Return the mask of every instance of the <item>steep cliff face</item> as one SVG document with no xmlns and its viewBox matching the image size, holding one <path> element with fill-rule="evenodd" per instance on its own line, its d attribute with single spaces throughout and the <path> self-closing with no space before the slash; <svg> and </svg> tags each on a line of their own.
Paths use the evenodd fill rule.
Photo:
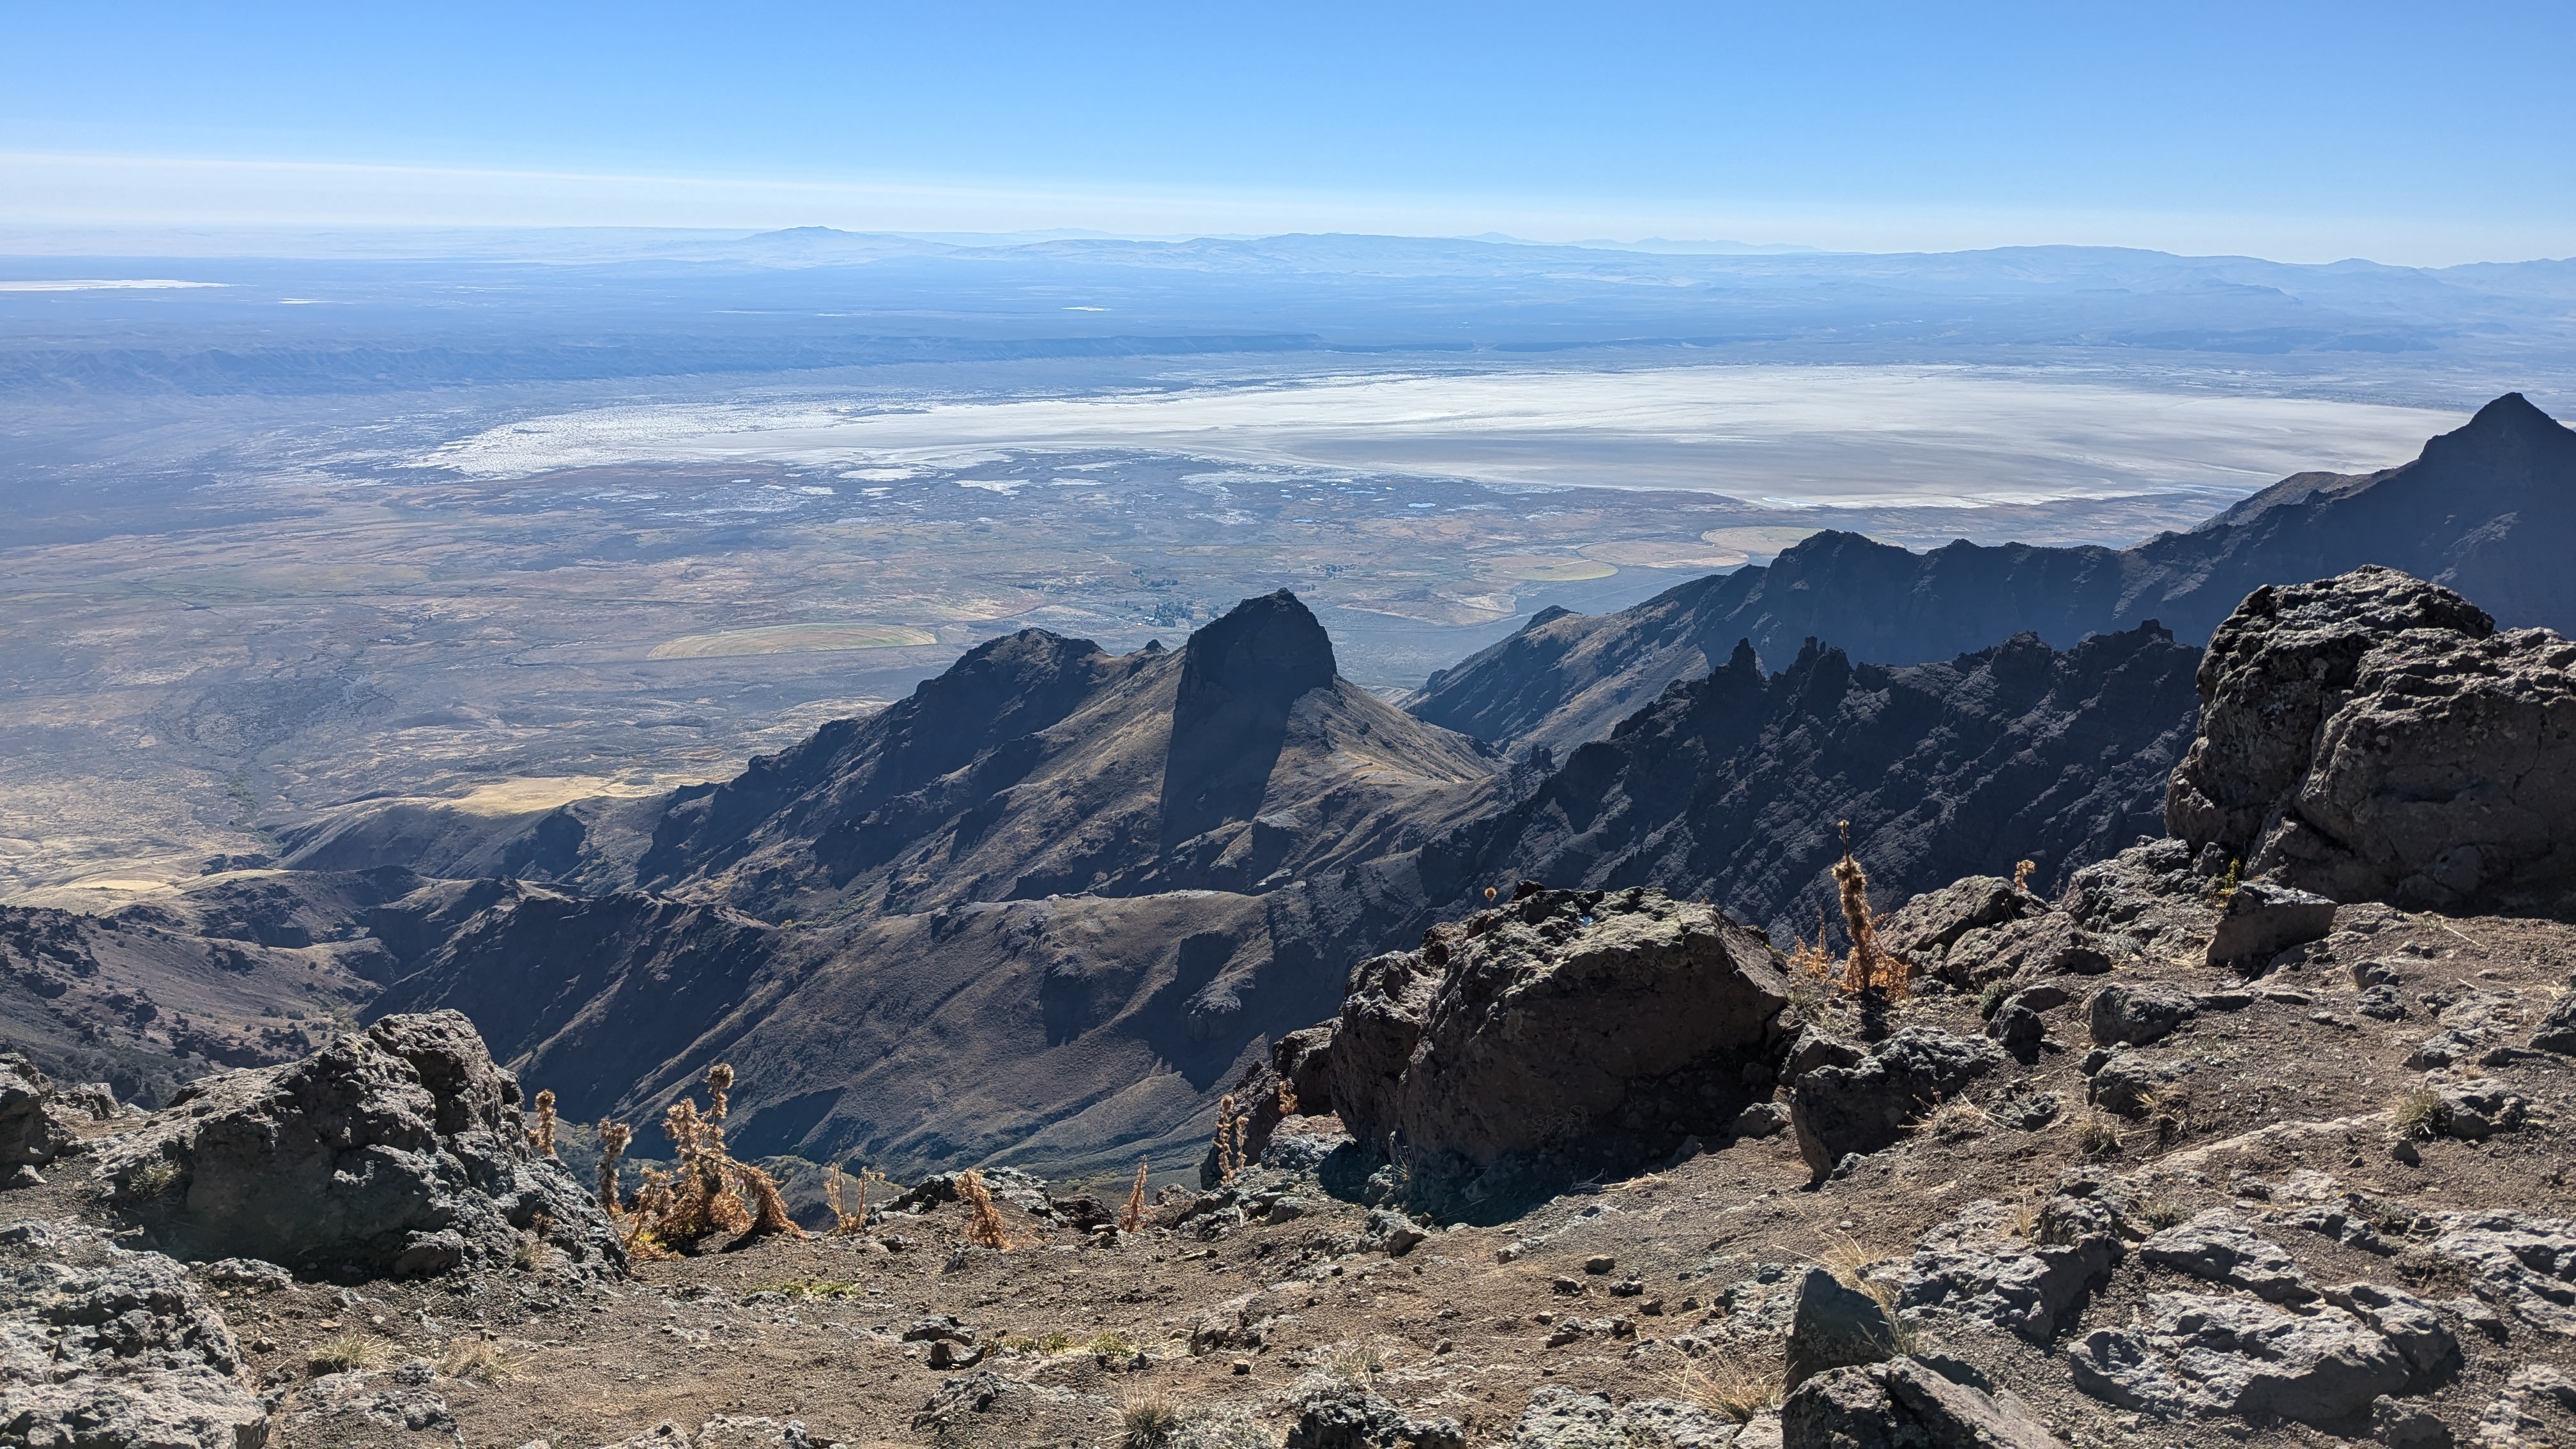
<svg viewBox="0 0 2576 1449">
<path fill-rule="evenodd" d="M 1422 718 L 1514 750 L 1542 744 L 1559 754 L 1595 737 L 1671 682 L 1712 668 L 1737 637 L 1776 665 L 1809 637 L 1830 639 L 1856 660 L 1900 664 L 1947 658 L 2026 630 L 2062 648 L 2090 633 L 2126 629 L 2155 618 L 2188 644 L 2202 641 L 2248 593 L 2262 585 L 2325 577 L 2369 563 L 2397 568 L 2479 599 L 2505 625 L 2576 630 L 2576 571 L 2564 567 L 2565 541 L 2576 528 L 2576 435 L 2515 393 L 2490 402 L 2463 429 L 2432 439 L 2413 463 L 2367 475 L 2300 474 L 2183 534 L 2168 534 L 2127 550 L 1952 544 L 1920 555 L 1849 534 L 1818 533 L 1769 564 L 1698 580 L 1614 615 L 1541 614 L 1519 633 L 1431 679 L 1411 709 Z"/>
<path fill-rule="evenodd" d="M 1828 870 L 1841 851 L 1837 822 L 1847 820 L 1876 894 L 1893 903 L 1966 874 L 2010 872 L 2018 859 L 2036 860 L 2043 886 L 2159 827 L 2166 776 L 2193 736 L 2195 651 L 2149 625 L 2055 652 L 2030 634 L 1946 663 L 1895 668 L 1852 664 L 1842 650 L 1808 642 L 1787 670 L 1766 676 L 1747 643 L 1704 679 L 1678 683 L 1603 740 L 1582 747 L 1510 809 L 1454 833 L 1421 853 L 1420 875 L 1431 898 L 1463 902 L 1484 882 L 1524 878 L 1592 890 L 1651 884 L 1682 896 L 1711 899 L 1737 916 L 1784 933 L 1815 930 L 1816 911 L 1834 898 Z"/>
</svg>

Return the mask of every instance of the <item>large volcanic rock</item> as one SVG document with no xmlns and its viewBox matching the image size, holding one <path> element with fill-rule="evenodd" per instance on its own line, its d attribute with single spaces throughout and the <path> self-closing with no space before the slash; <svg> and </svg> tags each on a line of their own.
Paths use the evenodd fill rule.
<svg viewBox="0 0 2576 1449">
<path fill-rule="evenodd" d="M 2201 734 L 2172 778 L 2166 807 L 2169 831 L 2196 850 L 2213 846 L 2267 878 L 2345 902 L 2385 898 L 2420 908 L 2555 908 L 2568 903 L 2576 881 L 2576 645 L 2546 629 L 2497 632 L 2487 614 L 2451 591 L 2385 568 L 2368 567 L 2310 584 L 2256 589 L 2216 632 L 2199 672 Z"/>
<path fill-rule="evenodd" d="M 1712 909 L 1641 888 L 1614 893 L 1527 889 L 1516 900 L 1435 931 L 1420 950 L 1375 958 L 1356 967 L 1330 1060 L 1332 1104 L 1355 1137 L 1373 1150 L 1391 1143 L 1424 1195 L 1476 1202 L 1525 1172 L 1536 1182 L 1552 1169 L 1626 1166 L 1672 1149 L 1687 1133 L 1716 1134 L 1743 1104 L 1742 1067 L 1774 1044 L 1789 985 L 1768 940 Z"/>
<path fill-rule="evenodd" d="M 464 1264 L 507 1263 L 542 1217 L 549 1240 L 580 1264 L 623 1272 L 624 1254 L 616 1231 L 567 1168 L 534 1152 L 521 1121 L 519 1084 L 494 1064 L 466 1017 L 446 1011 L 385 1018 L 364 1032 L 341 1035 L 302 1062 L 224 1074 L 192 1084 L 142 1128 L 111 1140 L 98 1173 L 120 1211 L 146 1226 L 160 1245 L 188 1258 L 256 1257 L 306 1272 L 435 1273 Z"/>
<path fill-rule="evenodd" d="M 180 1264 L 161 1254 L 120 1249 L 107 1233 L 82 1225 L 30 1220 L 0 1226 L 0 1383 L 6 1386 L 6 1407 L 0 1409 L 0 1443 L 102 1449 L 257 1449 L 267 1442 L 270 1414 L 245 1382 L 242 1351 L 221 1314 Z"/>
</svg>

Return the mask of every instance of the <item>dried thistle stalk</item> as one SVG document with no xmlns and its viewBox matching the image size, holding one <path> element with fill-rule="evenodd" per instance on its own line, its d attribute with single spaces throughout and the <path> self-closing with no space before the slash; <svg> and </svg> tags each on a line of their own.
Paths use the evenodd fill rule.
<svg viewBox="0 0 2576 1449">
<path fill-rule="evenodd" d="M 544 1156 L 553 1158 L 556 1154 L 556 1095 L 550 1088 L 539 1092 L 535 1098 L 536 1122 L 527 1132 L 533 1150 Z"/>
</svg>

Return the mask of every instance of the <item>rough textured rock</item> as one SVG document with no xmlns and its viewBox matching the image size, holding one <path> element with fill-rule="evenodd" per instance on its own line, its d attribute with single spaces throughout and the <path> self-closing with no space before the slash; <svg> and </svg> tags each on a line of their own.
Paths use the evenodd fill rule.
<svg viewBox="0 0 2576 1449">
<path fill-rule="evenodd" d="M 1745 1103 L 1742 1068 L 1772 1047 L 1789 986 L 1769 942 L 1714 910 L 1641 889 L 1610 893 L 1527 889 L 1513 901 L 1438 932 L 1418 951 L 1371 959 L 1355 969 L 1331 1056 L 1331 1099 L 1355 1139 L 1374 1148 L 1393 1137 L 1421 1179 L 1461 1180 L 1510 1165 L 1549 1159 L 1600 1164 L 1667 1156 L 1685 1135 L 1715 1136 Z"/>
<path fill-rule="evenodd" d="M 1888 1363 L 1835 1369 L 1802 1384 L 1782 1403 L 1783 1449 L 2058 1449 L 2063 1443 L 2010 1392 L 1994 1394 L 1951 1380 L 1917 1359 L 1901 1358 Z"/>
<path fill-rule="evenodd" d="M 619 1236 L 565 1167 L 533 1153 L 522 1125 L 518 1083 L 495 1067 L 469 1022 L 455 1012 L 386 1018 L 364 1032 L 341 1035 L 301 1062 L 225 1074 L 193 1084 L 144 1127 L 112 1140 L 98 1171 L 119 1208 L 184 1257 L 256 1257 L 310 1272 L 434 1273 L 466 1263 L 507 1263 L 541 1214 L 550 1220 L 550 1241 L 582 1265 L 623 1272 Z"/>
<path fill-rule="evenodd" d="M 1287 1434 L 1284 1449 L 1467 1449 L 1466 1433 L 1453 1419 L 1411 1420 L 1393 1405 L 1363 1387 L 1349 1385 L 1307 1398 Z"/>
<path fill-rule="evenodd" d="M 2093 1041 L 2101 1045 L 2123 1044 L 2145 1046 L 2163 1038 L 2197 1013 L 2197 999 L 2177 988 L 2112 985 L 2097 992 L 2087 1004 L 2088 1027 Z"/>
<path fill-rule="evenodd" d="M 2204 957 L 2211 967 L 2244 971 L 2258 969 L 2287 948 L 2325 938 L 2333 929 L 2335 902 L 2321 895 L 2258 881 L 2247 881 L 2229 894 Z"/>
<path fill-rule="evenodd" d="M 2480 1278 L 2480 1296 L 2509 1307 L 2531 1325 L 2552 1333 L 2576 1337 L 2576 1222 L 2500 1210 L 2444 1214 L 2437 1220 L 2441 1230 L 2429 1250 L 2471 1268 Z"/>
<path fill-rule="evenodd" d="M 2538 1026 L 2529 1039 L 2529 1045 L 2534 1049 L 2576 1055 L 2576 991 L 2569 991 L 2560 995 L 2543 1016 Z"/>
<path fill-rule="evenodd" d="M 1272 1044 L 1268 1058 L 1244 1069 L 1230 1090 L 1244 1123 L 1240 1151 L 1247 1160 L 1261 1160 L 1281 1122 L 1291 1115 L 1307 1116 L 1331 1114 L 1330 1059 L 1337 1023 L 1325 1024 L 1285 1034 Z M 1201 1158 L 1201 1187 L 1216 1187 L 1225 1176 L 1213 1141 Z"/>
<path fill-rule="evenodd" d="M 2343 901 L 2387 899 L 2412 907 L 2554 908 L 2576 884 L 2576 644 L 2544 629 L 2497 633 L 2490 616 L 2456 593 L 2390 569 L 2368 567 L 2310 584 L 2256 589 L 2214 634 L 2200 669 L 2201 735 L 2173 776 L 2167 804 L 2168 830 L 2195 850 L 2211 844 L 2264 878 Z"/>
<path fill-rule="evenodd" d="M 2113 943 L 2086 929 L 2075 917 L 2063 912 L 2051 911 L 2024 917 L 1995 928 L 1969 931 L 1950 949 L 1941 967 L 1944 977 L 1963 987 L 1979 987 L 1994 981 L 2030 982 L 2046 978 L 2099 975 L 2111 969 Z"/>
<path fill-rule="evenodd" d="M 2137 1253 L 2146 1262 L 2224 1285 L 2243 1289 L 2273 1303 L 2304 1304 L 2320 1296 L 2285 1250 L 2259 1236 L 2229 1209 L 2219 1208 L 2203 1212 L 2189 1222 L 2157 1233 L 2138 1246 Z"/>
<path fill-rule="evenodd" d="M 40 1167 L 48 1164 L 76 1139 L 72 1123 L 87 1114 L 60 1100 L 52 1080 L 21 1055 L 0 1053 L 0 1167 L 23 1164 Z"/>
<path fill-rule="evenodd" d="M 1971 1204 L 1961 1215 L 1924 1233 L 1901 1277 L 1896 1307 L 1911 1320 L 1928 1314 L 1976 1328 L 2006 1330 L 2040 1345 L 2049 1342 L 2064 1319 L 2112 1269 L 2121 1257 L 2118 1204 L 2102 1196 L 2103 1180 L 2078 1173 L 2062 1183 L 2043 1206 L 2035 1240 L 2015 1237 L 2013 1213 L 1990 1199 Z"/>
<path fill-rule="evenodd" d="M 1535 1390 L 1514 1431 L 1508 1449 L 1627 1449 L 1641 1445 L 1661 1449 L 1730 1449 L 1738 1443 L 1740 1425 L 1702 1408 L 1665 1399 L 1634 1399 L 1620 1405 L 1601 1395 L 1588 1395 L 1550 1386 Z"/>
<path fill-rule="evenodd" d="M 2189 1073 L 2189 1063 L 2145 1052 L 2121 1050 L 2110 1055 L 2107 1061 L 2091 1073 L 2088 1094 L 2094 1104 L 2123 1117 L 2143 1117 L 2157 1107 L 2168 1084 Z"/>
<path fill-rule="evenodd" d="M 2325 1300 L 2357 1317 L 2394 1344 L 2409 1366 L 2412 1385 L 2419 1390 L 2442 1382 L 2459 1369 L 2463 1358 L 2456 1335 L 2430 1305 L 2402 1290 L 2366 1283 L 2353 1283 L 2326 1291 Z"/>
<path fill-rule="evenodd" d="M 2231 1415 L 2249 1419 L 2277 1416 L 2311 1424 L 2328 1424 L 2364 1412 L 2380 1396 L 2405 1392 L 2410 1366 L 2394 1344 L 2351 1314 L 2331 1308 L 2301 1317 L 2250 1299 L 2157 1292 L 2149 1297 L 2143 1321 L 2133 1329 L 2101 1329 L 2090 1334 L 2068 1355 L 2077 1388 L 2114 1404 L 2170 1417 Z"/>
<path fill-rule="evenodd" d="M 1823 1267 L 1810 1267 L 1799 1283 L 1795 1316 L 1787 1342 L 1784 1388 L 1790 1389 L 1829 1369 L 1883 1362 L 1896 1356 L 1898 1349 L 1895 1327 L 1878 1300 L 1859 1290 L 1845 1286 Z"/>
<path fill-rule="evenodd" d="M 1820 1177 L 1849 1154 L 1874 1152 L 1893 1144 L 1908 1124 L 1936 1105 L 1958 1095 L 1969 1083 L 2003 1065 L 2005 1054 L 1992 1042 L 1927 1028 L 1909 1027 L 1878 1043 L 1864 1060 L 1852 1065 L 1821 1066 L 1793 1079 L 1790 1118 L 1804 1159 Z"/>
<path fill-rule="evenodd" d="M 267 1442 L 269 1413 L 241 1381 L 241 1352 L 226 1323 L 181 1265 L 160 1254 L 118 1249 L 104 1232 L 65 1224 L 23 1221 L 0 1228 L 0 1382 L 7 1384 L 0 1443 L 84 1449 L 257 1449 Z"/>
<path fill-rule="evenodd" d="M 1970 984 L 1944 966 L 1950 949 L 1971 932 L 1992 930 L 2049 910 L 2046 902 L 2001 877 L 1975 874 L 1917 896 L 1878 923 L 1881 942 L 1920 969 L 1931 971 L 1960 985 Z"/>
</svg>

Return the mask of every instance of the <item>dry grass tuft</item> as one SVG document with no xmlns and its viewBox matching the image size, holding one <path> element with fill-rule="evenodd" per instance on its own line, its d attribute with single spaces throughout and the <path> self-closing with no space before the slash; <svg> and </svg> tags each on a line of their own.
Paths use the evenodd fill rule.
<svg viewBox="0 0 2576 1449">
<path fill-rule="evenodd" d="M 2098 1110 L 2088 1110 L 2074 1122 L 2075 1139 L 2078 1150 L 2089 1159 L 2115 1155 L 2122 1149 L 2123 1135 L 2116 1119 Z"/>
<path fill-rule="evenodd" d="M 2136 1213 L 2138 1220 L 2153 1230 L 2159 1231 L 2179 1225 L 2189 1220 L 2191 1214 L 2188 1209 L 2168 1198 L 2158 1197 L 2149 1200 L 2140 1206 Z"/>
<path fill-rule="evenodd" d="M 755 1237 L 773 1235 L 802 1237 L 806 1234 L 790 1217 L 776 1180 L 770 1173 L 758 1166 L 736 1163 L 731 1166 L 751 1204 L 752 1220 L 746 1235 Z"/>
<path fill-rule="evenodd" d="M 2393 1124 L 2403 1136 L 2428 1141 L 2442 1133 L 2446 1112 L 2442 1097 L 2432 1089 L 2420 1086 L 2401 1095 L 2392 1105 Z"/>
<path fill-rule="evenodd" d="M 965 1231 L 968 1241 L 982 1247 L 999 1251 L 1009 1251 L 1017 1245 L 1008 1233 L 998 1208 L 979 1172 L 970 1169 L 958 1174 L 957 1189 L 969 1215 Z"/>
<path fill-rule="evenodd" d="M 1118 1223 L 1119 1231 L 1133 1233 L 1142 1231 L 1149 1174 L 1149 1162 L 1141 1158 L 1138 1170 Z"/>
<path fill-rule="evenodd" d="M 1178 1408 L 1166 1401 L 1150 1400 L 1127 1406 L 1122 1415 L 1121 1449 L 1171 1449 L 1182 1426 L 1182 1415 Z"/>
<path fill-rule="evenodd" d="M 307 1365 L 317 1374 L 338 1373 L 378 1368 L 390 1360 L 390 1349 L 383 1340 L 361 1333 L 350 1332 L 333 1335 L 314 1344 L 307 1354 Z"/>
<path fill-rule="evenodd" d="M 1868 1295 L 1893 1314 L 1898 1284 L 1870 1276 L 1869 1268 L 1889 1259 L 1891 1254 L 1871 1249 L 1846 1236 L 1830 1244 L 1819 1261 L 1845 1286 Z"/>
<path fill-rule="evenodd" d="M 1326 1357 L 1326 1370 L 1334 1378 L 1361 1385 L 1371 1384 L 1386 1372 L 1386 1356 L 1382 1345 L 1374 1340 L 1357 1340 L 1337 1346 Z"/>
<path fill-rule="evenodd" d="M 539 1092 L 535 1099 L 536 1124 L 527 1131 L 531 1147 L 539 1154 L 550 1158 L 556 1156 L 556 1095 L 550 1088 Z"/>
<path fill-rule="evenodd" d="M 1781 1404 L 1785 1368 L 1775 1363 L 1764 1364 L 1731 1346 L 1716 1346 L 1697 1360 L 1684 1360 L 1668 1378 L 1672 1396 L 1740 1424 Z"/>
<path fill-rule="evenodd" d="M 488 1384 L 497 1383 L 517 1377 L 517 1371 L 499 1344 L 482 1338 L 456 1338 L 447 1344 L 439 1360 L 439 1372 L 448 1377 L 474 1380 Z"/>
</svg>

